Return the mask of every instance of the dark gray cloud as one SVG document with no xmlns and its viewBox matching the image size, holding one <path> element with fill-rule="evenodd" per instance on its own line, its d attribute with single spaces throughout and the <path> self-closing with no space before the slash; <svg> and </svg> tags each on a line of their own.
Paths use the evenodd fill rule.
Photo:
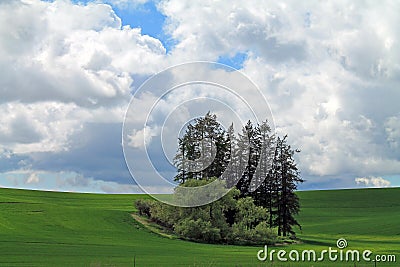
<svg viewBox="0 0 400 267">
<path fill-rule="evenodd" d="M 56 153 L 30 153 L 32 169 L 45 170 L 55 172 L 68 171 L 72 170 L 83 175 L 85 177 L 93 177 L 100 180 L 124 183 L 133 182 L 126 166 L 122 150 L 121 139 L 122 123 L 87 123 L 80 132 L 71 137 L 70 142 L 70 150 Z"/>
</svg>

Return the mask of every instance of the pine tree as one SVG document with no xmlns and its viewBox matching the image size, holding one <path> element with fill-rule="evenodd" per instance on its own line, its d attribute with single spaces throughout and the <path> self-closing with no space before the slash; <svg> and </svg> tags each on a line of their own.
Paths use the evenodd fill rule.
<svg viewBox="0 0 400 267">
<path fill-rule="evenodd" d="M 236 184 L 237 180 L 238 165 L 237 156 L 237 141 L 234 132 L 233 122 L 228 129 L 227 132 L 227 137 L 226 141 L 227 153 L 225 153 L 223 161 L 226 162 L 226 167 L 223 173 L 222 178 L 222 179 L 226 181 L 226 184 L 228 188 L 232 188 Z"/>
<path fill-rule="evenodd" d="M 277 163 L 274 175 L 278 186 L 277 209 L 275 221 L 275 225 L 278 226 L 278 235 L 285 236 L 289 234 L 294 234 L 292 226 L 296 225 L 302 228 L 294 217 L 300 210 L 299 200 L 295 192 L 298 183 L 304 182 L 304 180 L 300 178 L 300 174 L 294 159 L 295 152 L 300 152 L 297 150 L 293 150 L 290 145 L 287 144 L 287 136 L 284 136 L 281 140 L 278 136 L 277 141 L 277 156 L 276 154 Z"/>
<path fill-rule="evenodd" d="M 222 127 L 217 121 L 216 115 L 208 112 L 205 117 L 196 119 L 193 124 L 189 124 L 183 137 L 178 140 L 178 150 L 174 160 L 175 165 L 178 169 L 178 172 L 174 179 L 182 183 L 189 179 L 208 179 L 212 177 L 220 177 L 222 173 L 223 173 L 229 162 L 226 156 L 229 150 L 228 135 Z"/>
<path fill-rule="evenodd" d="M 240 161 L 238 168 L 244 171 L 240 174 L 241 177 L 237 181 L 236 187 L 241 191 L 241 197 L 249 196 L 250 194 L 249 189 L 250 191 L 250 183 L 252 176 L 252 167 L 254 164 L 253 159 L 254 159 L 252 146 L 251 141 L 251 137 L 253 137 L 253 124 L 249 121 L 242 129 L 242 133 L 238 133 L 237 144 L 237 155 L 236 160 Z"/>
<path fill-rule="evenodd" d="M 194 129 L 193 125 L 189 124 L 184 136 L 178 139 L 178 151 L 174 159 L 174 163 L 178 170 L 178 172 L 175 177 L 175 181 L 180 181 L 178 182 L 183 183 L 189 179 L 195 179 L 195 173 L 189 170 L 197 169 L 193 163 L 193 159 L 194 161 L 198 155 L 196 146 L 194 141 L 195 137 Z"/>
<path fill-rule="evenodd" d="M 281 170 L 280 172 L 279 151 L 278 144 L 279 136 L 278 139 L 275 139 L 275 143 L 273 151 L 272 162 L 272 166 L 270 171 L 265 182 L 266 183 L 268 199 L 267 197 L 267 207 L 270 215 L 268 224 L 270 228 L 276 226 L 273 220 L 278 214 L 278 203 L 280 191 L 280 185 L 279 187 L 280 180 L 280 176 Z"/>
<path fill-rule="evenodd" d="M 254 190 L 253 194 L 252 194 L 256 204 L 264 207 L 269 209 L 271 213 L 272 210 L 272 196 L 273 198 L 272 189 L 275 188 L 273 183 L 272 176 L 271 177 L 272 172 L 274 153 L 274 143 L 275 136 L 271 133 L 271 129 L 269 125 L 267 120 L 259 124 L 258 129 L 259 137 L 261 145 L 259 153 L 259 158 L 256 171 L 253 178 L 252 183 L 250 188 Z"/>
</svg>

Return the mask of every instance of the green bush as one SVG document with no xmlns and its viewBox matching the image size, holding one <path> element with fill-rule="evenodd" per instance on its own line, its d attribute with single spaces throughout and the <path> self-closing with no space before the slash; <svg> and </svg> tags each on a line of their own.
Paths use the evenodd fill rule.
<svg viewBox="0 0 400 267">
<path fill-rule="evenodd" d="M 221 240 L 220 229 L 213 227 L 210 221 L 205 221 L 201 219 L 194 220 L 187 218 L 180 221 L 176 224 L 174 228 L 175 232 L 181 236 L 192 240 L 199 241 L 204 241 L 210 243 L 216 243 Z"/>
<path fill-rule="evenodd" d="M 254 228 L 255 234 L 254 233 L 255 238 L 253 239 L 255 243 L 262 244 L 266 244 L 271 245 L 277 242 L 277 238 L 278 238 L 277 234 L 277 230 L 269 227 L 265 221 L 262 221 Z"/>
<path fill-rule="evenodd" d="M 270 229 L 267 224 L 269 214 L 265 208 L 255 205 L 254 201 L 251 197 L 241 198 L 237 199 L 240 193 L 237 189 L 233 189 L 221 199 L 206 205 L 197 207 L 176 207 L 152 200 L 140 200 L 136 201 L 136 206 L 140 214 L 149 218 L 153 221 L 173 231 L 182 238 L 201 242 L 214 243 L 247 244 L 272 244 L 276 242 L 277 238 L 277 233 L 276 229 Z M 183 186 L 201 186 L 214 180 L 189 180 Z M 179 189 L 175 191 L 175 196 L 184 201 L 195 196 L 183 194 Z M 224 185 L 221 181 L 220 185 L 222 190 Z"/>
<path fill-rule="evenodd" d="M 266 209 L 262 207 L 255 205 L 253 200 L 251 197 L 248 197 L 237 200 L 237 210 L 235 218 L 235 222 L 232 226 L 232 233 L 230 237 L 230 243 L 241 244 L 271 244 L 275 243 L 277 235 L 275 230 L 269 228 L 266 222 L 268 218 L 268 213 Z"/>
<path fill-rule="evenodd" d="M 151 207 L 154 202 L 155 201 L 139 199 L 135 201 L 135 205 L 138 210 L 138 211 L 141 216 L 145 216 L 149 218 L 151 217 L 151 211 L 152 207 Z"/>
<path fill-rule="evenodd" d="M 151 220 L 159 224 L 172 230 L 175 223 L 180 220 L 181 216 L 180 215 L 179 208 L 162 203 L 153 201 L 154 203 L 151 207 Z"/>
<path fill-rule="evenodd" d="M 232 233 L 230 243 L 242 245 L 261 245 L 266 244 L 270 245 L 276 243 L 277 239 L 277 233 L 276 229 L 269 228 L 266 222 L 261 222 L 254 228 L 246 228 L 244 223 L 237 223 L 233 224 L 232 229 Z"/>
</svg>

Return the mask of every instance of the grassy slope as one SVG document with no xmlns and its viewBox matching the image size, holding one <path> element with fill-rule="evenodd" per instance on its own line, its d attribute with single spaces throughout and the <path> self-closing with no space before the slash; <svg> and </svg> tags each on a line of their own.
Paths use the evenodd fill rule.
<svg viewBox="0 0 400 267">
<path fill-rule="evenodd" d="M 303 239 L 306 243 L 323 245 L 325 247 L 332 244 L 332 239 L 344 238 L 348 241 L 349 249 L 370 249 L 375 252 L 380 253 L 395 253 L 400 254 L 400 188 L 388 188 L 382 189 L 342 190 L 320 191 L 299 192 L 299 196 L 302 204 L 302 210 L 299 216 L 299 220 L 303 226 L 303 230 L 299 237 Z M 397 260 L 400 262 L 400 255 Z"/>
<path fill-rule="evenodd" d="M 0 266 L 133 266 L 133 259 L 136 254 L 136 266 L 270 266 L 270 264 L 258 262 L 256 258 L 258 247 L 247 247 L 199 244 L 178 240 L 171 240 L 149 232 L 132 219 L 128 212 L 135 211 L 132 204 L 135 199 L 146 197 L 142 195 L 106 195 L 59 193 L 4 189 L 0 189 Z M 299 192 L 302 204 L 302 211 L 299 218 L 304 230 L 299 235 L 306 243 L 292 246 L 285 249 L 311 249 L 320 250 L 335 245 L 336 238 L 345 237 L 348 241 L 350 249 L 369 249 L 379 253 L 395 253 L 400 262 L 400 188 L 392 189 L 347 190 L 327 191 Z M 342 264 L 325 262 L 317 266 L 355 266 L 352 264 Z M 292 264 L 292 266 L 310 266 L 310 264 L 302 264 Z M 385 263 L 377 266 L 397 266 Z M 272 266 L 281 266 L 280 262 Z M 360 266 L 374 266 L 365 264 Z"/>
</svg>

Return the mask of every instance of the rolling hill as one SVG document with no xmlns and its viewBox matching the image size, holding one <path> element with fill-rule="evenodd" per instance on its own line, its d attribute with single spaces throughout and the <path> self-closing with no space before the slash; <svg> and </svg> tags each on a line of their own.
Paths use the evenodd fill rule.
<svg viewBox="0 0 400 267">
<path fill-rule="evenodd" d="M 372 266 L 376 263 L 342 263 L 338 262 L 306 263 L 259 262 L 256 255 L 260 247 L 252 247 L 202 244 L 163 237 L 149 231 L 131 217 L 131 213 L 135 211 L 133 203 L 137 198 L 149 198 L 145 195 L 109 195 L 49 192 L 9 189 L 0 189 L 0 266 L 187 266 Z M 319 251 L 330 246 L 335 248 L 337 238 L 346 238 L 349 249 L 369 249 L 376 253 L 397 255 L 397 263 L 380 263 L 376 266 L 400 266 L 400 188 L 388 188 L 386 189 L 362 189 L 298 192 L 303 209 L 297 218 L 303 227 L 297 232 L 303 243 L 274 249 L 296 250 L 312 249 Z"/>
</svg>

